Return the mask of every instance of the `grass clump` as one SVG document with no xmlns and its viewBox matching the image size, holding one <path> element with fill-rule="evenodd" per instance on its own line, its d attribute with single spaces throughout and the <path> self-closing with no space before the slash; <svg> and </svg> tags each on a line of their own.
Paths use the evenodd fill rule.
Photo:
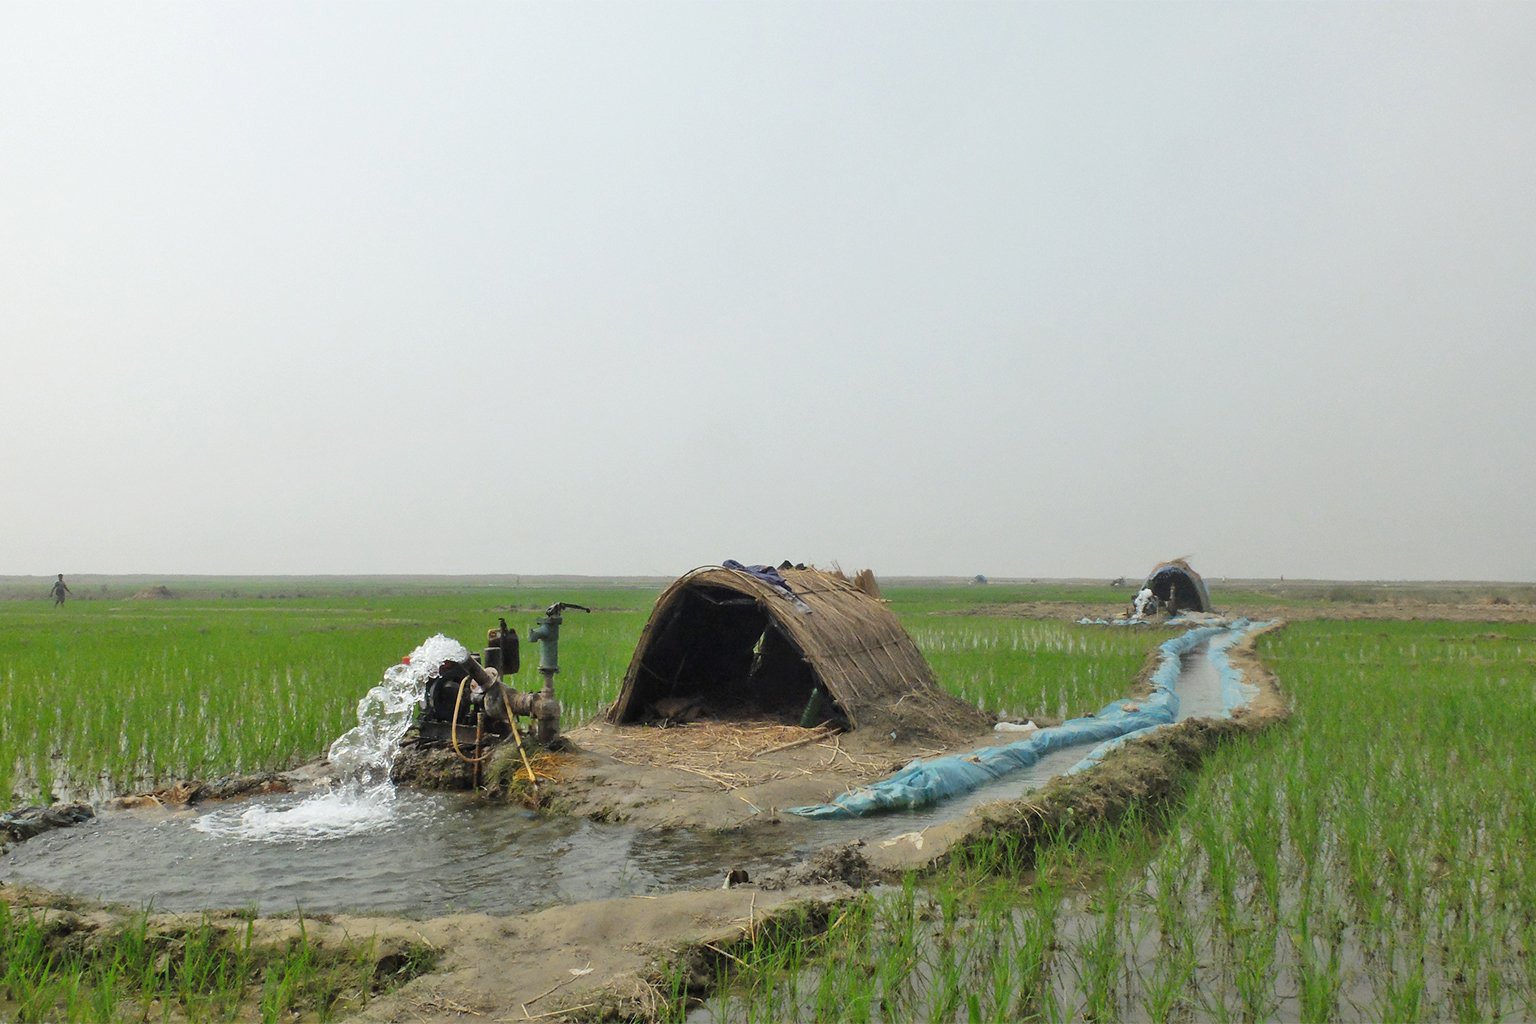
<svg viewBox="0 0 1536 1024">
<path fill-rule="evenodd" d="M 433 968 L 437 954 L 426 947 L 406 944 L 385 951 L 377 940 L 322 944 L 311 940 L 301 918 L 297 937 L 275 943 L 257 942 L 255 923 L 201 918 L 196 924 L 167 926 L 143 912 L 105 929 L 87 925 L 72 913 L 0 904 L 0 1018 L 26 1024 L 57 1021 L 109 1023 L 153 1019 L 185 1022 L 338 1020 L 375 996 Z"/>
</svg>

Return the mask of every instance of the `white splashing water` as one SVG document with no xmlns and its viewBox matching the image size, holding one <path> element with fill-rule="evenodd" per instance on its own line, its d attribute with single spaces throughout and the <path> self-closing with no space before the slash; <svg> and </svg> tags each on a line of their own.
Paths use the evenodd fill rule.
<svg viewBox="0 0 1536 1024">
<path fill-rule="evenodd" d="M 358 703 L 358 725 L 335 739 L 328 754 L 339 778 L 335 784 L 289 808 L 260 806 L 216 811 L 197 818 L 192 827 L 210 834 L 253 841 L 286 842 L 336 838 L 372 831 L 390 823 L 394 818 L 396 793 L 389 773 L 427 679 L 446 661 L 462 661 L 470 656 L 468 650 L 457 641 L 438 633 L 418 646 L 404 663 L 388 668 L 381 683 L 370 690 Z"/>
</svg>

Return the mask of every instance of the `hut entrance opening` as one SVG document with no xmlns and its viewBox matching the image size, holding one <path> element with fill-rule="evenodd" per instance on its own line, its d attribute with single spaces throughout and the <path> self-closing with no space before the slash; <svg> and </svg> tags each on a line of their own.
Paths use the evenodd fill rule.
<svg viewBox="0 0 1536 1024">
<path fill-rule="evenodd" d="M 775 623 L 756 598 L 732 589 L 705 585 L 690 587 L 670 609 L 645 652 L 635 677 L 635 690 L 626 721 L 681 722 L 705 718 L 799 724 L 817 692 L 814 724 L 830 720 L 846 728 L 848 721 L 798 647 Z"/>
<path fill-rule="evenodd" d="M 1156 572 L 1146 585 L 1151 590 L 1161 606 L 1176 611 L 1208 611 L 1207 603 L 1197 585 L 1189 574 L 1175 567 L 1169 567 Z"/>
</svg>

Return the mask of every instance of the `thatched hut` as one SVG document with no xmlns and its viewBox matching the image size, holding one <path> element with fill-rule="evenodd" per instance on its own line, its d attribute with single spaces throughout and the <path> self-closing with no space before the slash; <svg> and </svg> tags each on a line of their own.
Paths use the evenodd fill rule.
<svg viewBox="0 0 1536 1024">
<path fill-rule="evenodd" d="M 1159 564 L 1153 569 L 1143 585 L 1143 589 L 1150 589 L 1161 606 L 1182 612 L 1210 612 L 1214 610 L 1204 581 L 1189 565 L 1185 559 L 1181 558 Z"/>
<path fill-rule="evenodd" d="M 831 722 L 848 729 L 876 732 L 905 741 L 919 737 L 952 738 L 987 728 L 991 721 L 973 706 L 940 689 L 928 664 L 889 607 L 845 578 L 808 567 L 756 572 L 760 568 L 707 566 L 682 575 L 661 594 L 642 633 L 619 696 L 607 715 L 610 723 L 625 724 L 666 719 L 686 706 L 696 715 L 726 721 Z"/>
</svg>

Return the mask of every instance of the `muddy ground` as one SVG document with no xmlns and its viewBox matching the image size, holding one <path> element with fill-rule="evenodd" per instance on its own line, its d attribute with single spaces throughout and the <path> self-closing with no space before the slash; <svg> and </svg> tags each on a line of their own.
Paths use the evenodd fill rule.
<svg viewBox="0 0 1536 1024">
<path fill-rule="evenodd" d="M 477 788 L 551 812 L 649 829 L 688 828 L 723 831 L 805 827 L 805 819 L 783 812 L 793 807 L 827 802 L 847 791 L 891 774 L 915 759 L 967 751 L 1002 741 L 991 729 L 960 735 L 952 742 L 893 739 L 877 733 L 809 729 L 768 722 L 747 723 L 702 721 L 668 728 L 590 723 L 566 733 L 560 751 L 538 753 L 531 762 L 538 779 L 537 794 L 531 790 L 515 744 L 502 743 L 479 770 Z M 406 750 L 397 767 L 396 780 L 434 788 L 469 789 L 475 771 L 452 750 Z"/>
<path fill-rule="evenodd" d="M 714 976 L 713 964 L 750 935 L 776 921 L 793 920 L 797 927 L 820 928 L 832 905 L 853 895 L 846 887 L 824 886 L 775 891 L 739 889 L 681 893 L 567 905 L 510 917 L 466 913 L 420 921 L 390 916 L 328 915 L 255 919 L 227 911 L 197 916 L 150 914 L 144 928 L 150 944 L 173 949 L 192 928 L 208 925 L 240 944 L 250 928 L 252 947 L 279 949 L 302 939 L 324 953 L 353 958 L 365 947 L 376 977 L 384 978 L 424 952 L 436 961 L 432 968 L 345 1017 L 348 1021 L 424 1023 L 458 1021 L 652 1019 L 663 1003 L 673 963 L 683 987 L 701 991 Z M 46 912 L 49 942 L 84 950 L 127 928 L 133 915 L 124 908 L 96 906 L 27 888 L 0 886 L 0 898 L 16 911 Z M 174 1007 L 165 1009 L 168 1020 L 178 1020 Z"/>
<path fill-rule="evenodd" d="M 1023 799 L 980 806 L 959 818 L 879 843 L 848 842 L 826 847 L 799 864 L 741 886 L 559 906 L 515 916 L 453 915 L 421 921 L 392 917 L 329 915 L 304 923 L 310 940 L 323 944 L 374 937 L 381 964 L 413 943 L 438 953 L 436 969 L 374 999 L 352 1019 L 379 1022 L 650 1019 L 676 978 L 700 995 L 732 948 L 765 928 L 814 931 L 825 923 L 831 906 L 854 897 L 860 887 L 938 865 L 972 843 L 1006 832 L 1027 852 L 1048 827 L 1085 828 L 1136 807 L 1173 800 L 1203 755 L 1227 737 L 1266 727 L 1286 717 L 1286 704 L 1273 676 L 1258 660 L 1252 634 L 1229 653 L 1261 695 L 1243 714 L 1226 721 L 1190 720 L 1126 745 L 1090 772 L 1057 779 Z M 703 733 L 678 729 L 641 732 L 594 724 L 571 733 L 577 750 L 550 761 L 540 797 L 562 811 L 662 828 L 686 823 L 724 829 L 783 828 L 803 838 L 809 823 L 778 811 L 797 804 L 819 802 L 887 773 L 913 757 L 945 752 L 818 731 L 726 730 L 702 744 Z M 17 905 L 67 904 L 81 931 L 111 927 L 127 910 L 91 907 L 13 887 L 0 887 L 0 898 Z M 281 944 L 299 925 L 287 917 L 258 920 L 260 940 Z M 213 798 L 217 789 L 161 793 L 155 800 Z M 1140 691 L 1157 660 L 1154 650 L 1130 695 Z M 182 919 L 159 914 L 154 926 L 174 929 Z M 313 783 L 314 769 L 293 777 L 299 785 Z M 246 920 L 232 916 L 228 927 L 245 929 Z M 985 733 L 966 747 L 994 739 Z"/>
<path fill-rule="evenodd" d="M 550 804 L 563 812 L 601 820 L 622 821 L 648 828 L 689 827 L 730 830 L 763 826 L 801 828 L 807 820 L 783 812 L 786 808 L 827 802 L 847 791 L 893 773 L 912 760 L 998 742 L 991 730 L 979 732 L 947 746 L 900 742 L 869 732 L 815 733 L 808 743 L 801 728 L 770 727 L 757 730 L 699 723 L 668 731 L 594 723 L 575 730 L 569 737 L 580 753 L 549 791 Z"/>
</svg>

